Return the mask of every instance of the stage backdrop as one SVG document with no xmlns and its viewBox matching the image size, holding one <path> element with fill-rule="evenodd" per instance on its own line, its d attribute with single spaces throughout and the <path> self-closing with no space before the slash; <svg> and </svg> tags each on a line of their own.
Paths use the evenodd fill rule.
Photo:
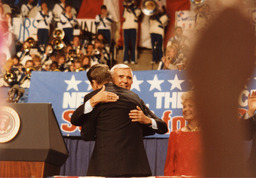
<svg viewBox="0 0 256 178">
<path fill-rule="evenodd" d="M 33 71 L 31 79 L 31 85 L 29 90 L 28 103 L 52 103 L 54 110 L 62 132 L 64 136 L 80 136 L 80 128 L 70 124 L 70 119 L 73 112 L 83 101 L 84 95 L 91 91 L 92 91 L 90 84 L 86 76 L 86 72 L 35 72 Z M 182 116 L 182 107 L 180 97 L 183 92 L 188 90 L 189 82 L 186 78 L 184 71 L 169 70 L 167 71 L 134 71 L 132 91 L 138 94 L 148 106 L 158 117 L 163 119 L 167 123 L 170 131 L 164 135 L 157 135 L 154 137 L 168 137 L 171 130 L 175 130 L 186 124 Z"/>
<path fill-rule="evenodd" d="M 31 84 L 29 91 L 28 100 L 29 103 L 52 103 L 53 107 L 63 135 L 66 136 L 80 136 L 80 128 L 72 125 L 70 119 L 73 112 L 83 101 L 84 95 L 91 91 L 92 91 L 90 84 L 86 76 L 86 72 L 36 72 L 32 71 Z M 165 135 L 155 135 L 150 137 L 163 138 L 168 137 L 170 132 L 184 126 L 185 122 L 182 116 L 181 94 L 190 89 L 190 81 L 188 80 L 184 71 L 172 70 L 164 70 L 160 71 L 134 71 L 134 81 L 132 87 L 132 91 L 138 94 L 156 115 L 167 123 L 169 130 Z M 250 91 L 256 88 L 254 76 L 248 85 L 249 86 L 245 86 L 246 89 L 242 91 L 239 100 L 239 111 L 241 117 L 247 107 L 247 97 Z"/>
</svg>

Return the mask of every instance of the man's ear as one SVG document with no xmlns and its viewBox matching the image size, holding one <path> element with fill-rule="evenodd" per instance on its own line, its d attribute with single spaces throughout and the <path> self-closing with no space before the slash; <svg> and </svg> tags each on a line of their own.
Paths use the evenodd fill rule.
<svg viewBox="0 0 256 178">
<path fill-rule="evenodd" d="M 93 90 L 97 90 L 99 87 L 98 82 L 97 84 L 96 80 L 92 80 L 91 85 Z"/>
</svg>

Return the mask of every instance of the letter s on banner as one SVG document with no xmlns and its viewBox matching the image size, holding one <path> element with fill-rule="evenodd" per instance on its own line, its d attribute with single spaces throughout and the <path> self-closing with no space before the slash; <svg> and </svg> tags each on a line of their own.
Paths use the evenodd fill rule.
<svg viewBox="0 0 256 178">
<path fill-rule="evenodd" d="M 67 122 L 62 124 L 61 125 L 61 129 L 63 132 L 67 132 L 70 133 L 75 132 L 78 127 L 71 124 L 70 119 L 71 121 L 71 115 L 73 114 L 74 110 L 67 110 L 63 112 L 63 120 Z"/>
</svg>

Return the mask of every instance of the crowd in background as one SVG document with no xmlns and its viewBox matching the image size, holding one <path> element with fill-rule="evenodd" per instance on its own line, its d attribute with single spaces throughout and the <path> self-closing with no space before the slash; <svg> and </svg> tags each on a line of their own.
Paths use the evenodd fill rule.
<svg viewBox="0 0 256 178">
<path fill-rule="evenodd" d="M 35 17 L 35 21 L 37 29 L 37 39 L 29 37 L 22 43 L 15 39 L 12 14 L 4 12 L 3 4 L 0 5 L 0 14 L 2 46 L 2 50 L 0 54 L 1 68 L 0 86 L 8 86 L 12 87 L 15 83 L 24 88 L 29 88 L 30 84 L 31 71 L 52 71 L 73 72 L 87 70 L 93 65 L 99 63 L 106 64 L 111 68 L 116 62 L 114 51 L 115 45 L 115 41 L 111 35 L 111 25 L 113 22 L 111 15 L 109 14 L 106 6 L 102 4 L 100 13 L 95 17 L 96 34 L 81 29 L 76 18 L 77 11 L 64 0 L 60 0 L 60 2 L 55 4 L 52 10 L 49 10 L 47 3 L 42 1 L 40 8 Z M 181 70 L 186 68 L 187 50 L 189 46 L 189 39 L 183 33 L 182 27 L 177 26 L 173 37 L 169 39 L 168 44 L 164 47 L 163 43 L 165 28 L 168 23 L 168 17 L 164 6 L 161 1 L 157 1 L 158 12 L 149 17 L 151 44 L 152 42 L 152 55 L 151 64 L 158 63 L 158 70 L 167 69 L 177 69 Z M 123 63 L 137 64 L 137 40 L 138 21 L 142 11 L 134 1 L 124 1 L 123 5 L 124 9 L 122 28 L 124 37 L 123 52 Z M 28 0 L 26 4 L 21 5 L 19 17 L 24 21 L 28 16 L 33 6 L 34 0 Z M 198 10 L 198 20 L 201 24 L 205 18 L 205 10 Z"/>
</svg>

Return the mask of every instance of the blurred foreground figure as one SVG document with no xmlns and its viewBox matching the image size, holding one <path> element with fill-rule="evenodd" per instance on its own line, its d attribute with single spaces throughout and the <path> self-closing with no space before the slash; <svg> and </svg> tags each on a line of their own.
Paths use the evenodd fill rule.
<svg viewBox="0 0 256 178">
<path fill-rule="evenodd" d="M 198 116 L 200 120 L 202 132 L 204 153 L 203 168 L 202 177 L 238 177 L 251 176 L 251 173 L 246 164 L 241 137 L 245 133 L 240 129 L 237 120 L 238 97 L 247 80 L 252 73 L 254 66 L 254 47 L 255 43 L 253 29 L 250 21 L 243 12 L 234 6 L 222 10 L 213 21 L 206 29 L 202 31 L 202 35 L 199 39 L 189 60 L 188 70 L 189 76 L 193 83 L 195 88 L 196 105 Z"/>
</svg>

